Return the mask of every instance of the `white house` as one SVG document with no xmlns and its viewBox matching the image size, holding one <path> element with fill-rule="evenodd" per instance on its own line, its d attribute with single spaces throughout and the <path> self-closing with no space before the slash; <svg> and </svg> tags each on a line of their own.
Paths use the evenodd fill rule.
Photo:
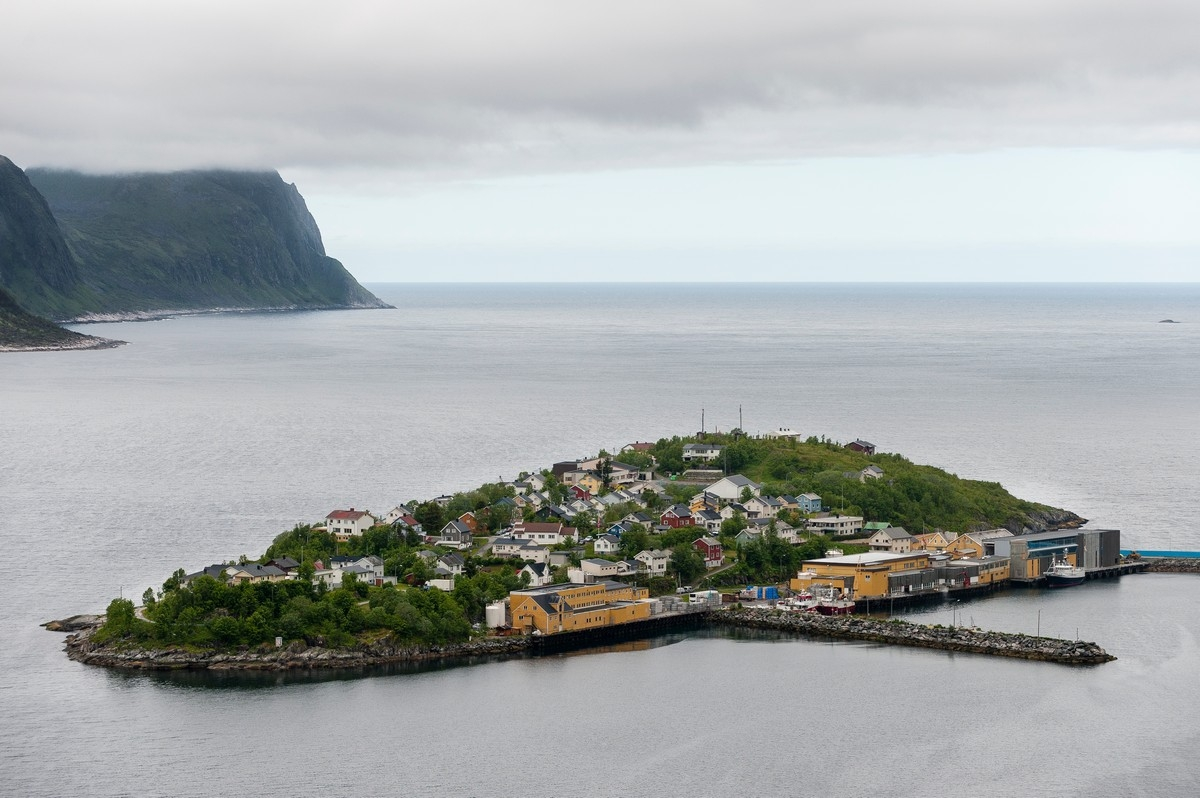
<svg viewBox="0 0 1200 798">
<path fill-rule="evenodd" d="M 529 585 L 532 587 L 550 584 L 552 580 L 552 570 L 548 564 L 544 563 L 528 563 L 517 573 L 518 577 L 523 574 L 528 574 L 529 578 Z"/>
<path fill-rule="evenodd" d="M 376 523 L 375 519 L 368 513 L 351 508 L 347 510 L 334 510 L 325 517 L 325 528 L 340 541 L 344 542 L 352 536 L 360 535 Z"/>
<path fill-rule="evenodd" d="M 871 550 L 902 554 L 910 553 L 917 546 L 918 540 L 902 527 L 887 527 L 876 532 L 868 541 Z"/>
<path fill-rule="evenodd" d="M 863 526 L 863 517 L 836 515 L 826 517 L 809 519 L 806 524 L 806 528 L 810 531 L 837 537 L 850 537 L 861 533 Z"/>
<path fill-rule="evenodd" d="M 682 458 L 685 462 L 711 462 L 719 459 L 724 448 L 724 446 L 704 444 L 691 443 L 683 445 Z"/>
<path fill-rule="evenodd" d="M 883 469 L 876 465 L 871 464 L 860 471 L 860 481 L 865 481 L 867 479 L 878 479 L 882 477 L 884 473 Z"/>
<path fill-rule="evenodd" d="M 782 503 L 773 497 L 765 496 L 755 496 L 743 503 L 748 517 L 774 518 L 782 507 Z"/>
<path fill-rule="evenodd" d="M 652 549 L 650 550 L 644 550 L 635 555 L 634 559 L 643 564 L 646 571 L 652 575 L 665 575 L 671 554 L 670 550 L 660 549 Z"/>
<path fill-rule="evenodd" d="M 598 537 L 593 544 L 594 550 L 596 554 L 611 554 L 619 551 L 621 543 L 620 538 L 613 534 L 605 534 Z"/>
<path fill-rule="evenodd" d="M 569 527 L 557 522 L 528 522 L 520 521 L 513 525 L 509 537 L 520 539 L 531 540 L 541 545 L 551 546 L 556 545 L 577 537 L 577 530 L 573 527 Z"/>
<path fill-rule="evenodd" d="M 738 501 L 744 490 L 748 488 L 753 496 L 757 496 L 761 493 L 761 486 L 741 474 L 724 477 L 706 488 L 704 492 L 715 496 L 724 501 Z"/>
</svg>

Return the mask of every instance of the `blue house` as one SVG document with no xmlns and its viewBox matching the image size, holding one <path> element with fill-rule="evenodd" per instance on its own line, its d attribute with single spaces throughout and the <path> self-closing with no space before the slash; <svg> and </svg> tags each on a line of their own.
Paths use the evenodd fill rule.
<svg viewBox="0 0 1200 798">
<path fill-rule="evenodd" d="M 798 501 L 800 511 L 806 513 L 815 513 L 822 511 L 822 500 L 820 496 L 814 493 L 805 493 L 796 497 Z"/>
</svg>

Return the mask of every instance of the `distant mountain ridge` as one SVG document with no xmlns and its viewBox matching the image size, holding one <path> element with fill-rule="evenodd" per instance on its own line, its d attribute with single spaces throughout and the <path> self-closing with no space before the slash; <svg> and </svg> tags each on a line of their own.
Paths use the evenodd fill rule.
<svg viewBox="0 0 1200 798">
<path fill-rule="evenodd" d="M 319 229 L 297 189 L 274 172 L 199 171 L 98 176 L 34 168 L 25 173 L 0 155 L 0 282 L 27 311 L 60 321 L 131 318 L 213 310 L 375 308 L 389 307 L 360 285 L 339 262 L 326 254 Z"/>
</svg>

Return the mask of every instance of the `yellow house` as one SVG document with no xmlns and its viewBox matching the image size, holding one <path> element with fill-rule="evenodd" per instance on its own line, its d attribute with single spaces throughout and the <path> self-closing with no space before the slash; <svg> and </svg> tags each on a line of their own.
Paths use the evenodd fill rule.
<svg viewBox="0 0 1200 798">
<path fill-rule="evenodd" d="M 510 609 L 513 627 L 529 631 L 536 630 L 543 634 L 589 629 L 649 618 L 651 613 L 647 589 L 612 581 L 590 584 L 570 584 L 548 585 L 510 593 Z"/>
<path fill-rule="evenodd" d="M 943 533 L 939 531 L 920 534 L 914 536 L 917 542 L 912 548 L 930 551 L 934 551 L 945 550 L 952 540 L 956 539 L 956 536 L 951 536 L 950 533 Z"/>
<path fill-rule="evenodd" d="M 898 554 L 882 552 L 863 553 L 805 561 L 800 572 L 789 583 L 793 591 L 802 592 L 810 589 L 814 585 L 828 586 L 840 589 L 850 598 L 871 598 L 888 595 L 889 589 L 888 574 L 928 568 L 930 563 L 928 554 L 921 552 Z"/>
<path fill-rule="evenodd" d="M 576 480 L 575 484 L 579 485 L 593 495 L 598 495 L 603 489 L 603 481 L 601 477 L 593 472 L 587 472 Z"/>
<path fill-rule="evenodd" d="M 981 558 L 995 553 L 994 543 L 997 539 L 1014 537 L 1008 529 L 993 529 L 966 533 L 949 542 L 945 547 L 945 551 L 950 553 L 956 558 Z"/>
</svg>

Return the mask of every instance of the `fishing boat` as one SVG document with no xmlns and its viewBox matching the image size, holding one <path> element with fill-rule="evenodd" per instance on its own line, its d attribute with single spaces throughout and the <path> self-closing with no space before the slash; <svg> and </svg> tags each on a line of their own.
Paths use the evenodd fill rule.
<svg viewBox="0 0 1200 798">
<path fill-rule="evenodd" d="M 1047 586 L 1052 588 L 1072 586 L 1082 583 L 1085 579 L 1085 570 L 1069 563 L 1064 559 L 1056 557 L 1044 574 Z"/>
<path fill-rule="evenodd" d="M 854 613 L 855 603 L 852 599 L 846 598 L 842 592 L 829 587 L 824 588 L 814 587 L 813 592 L 816 603 L 814 608 L 817 613 L 828 616 L 850 614 Z"/>
</svg>

